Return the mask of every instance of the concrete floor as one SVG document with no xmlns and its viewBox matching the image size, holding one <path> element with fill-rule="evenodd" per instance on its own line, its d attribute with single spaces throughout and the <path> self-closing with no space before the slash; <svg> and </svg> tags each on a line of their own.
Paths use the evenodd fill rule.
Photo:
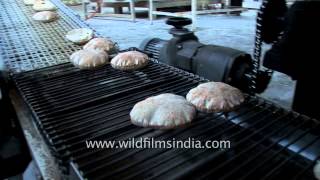
<svg viewBox="0 0 320 180">
<path fill-rule="evenodd" d="M 255 31 L 256 10 L 250 10 L 242 13 L 240 16 L 224 15 L 199 15 L 197 19 L 198 21 L 198 27 L 195 33 L 199 38 L 201 43 L 226 46 L 245 51 L 253 55 Z M 97 17 L 87 20 L 87 23 L 93 27 L 98 32 L 104 36 L 109 37 L 119 44 L 120 48 L 122 49 L 130 47 L 138 47 L 143 40 L 149 37 L 156 37 L 164 39 L 170 39 L 171 35 L 167 33 L 171 26 L 165 25 L 165 18 L 159 18 L 151 25 L 147 18 L 138 18 L 136 23 L 129 20 L 118 19 L 116 20 L 104 17 Z M 260 95 L 286 108 L 291 108 L 292 98 L 294 93 L 295 83 L 287 76 L 281 73 L 275 72 L 272 77 L 272 81 L 269 85 L 268 89 Z M 80 14 L 81 14 L 80 7 L 72 7 Z M 266 50 L 270 47 L 265 46 L 263 50 Z M 111 11 L 107 9 L 106 11 Z"/>
</svg>

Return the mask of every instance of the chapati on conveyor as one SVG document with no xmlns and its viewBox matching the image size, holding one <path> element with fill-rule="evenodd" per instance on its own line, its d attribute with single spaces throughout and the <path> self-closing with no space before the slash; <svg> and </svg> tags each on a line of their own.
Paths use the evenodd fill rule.
<svg viewBox="0 0 320 180">
<path fill-rule="evenodd" d="M 34 4 L 35 2 L 35 0 L 23 0 L 24 4 L 26 5 L 30 5 L 30 6 Z"/>
<path fill-rule="evenodd" d="M 149 60 L 148 56 L 146 54 L 136 51 L 127 51 L 129 52 L 124 52 L 120 53 L 115 57 L 111 60 L 111 64 L 113 68 L 126 71 L 131 71 L 139 69 L 144 67 L 148 64 Z"/>
<path fill-rule="evenodd" d="M 94 38 L 90 40 L 83 48 L 84 49 L 93 49 L 100 50 L 104 51 L 108 53 L 115 47 L 115 44 L 110 40 L 106 38 Z"/>
<path fill-rule="evenodd" d="M 74 29 L 70 31 L 66 34 L 66 39 L 67 39 L 72 42 L 79 45 L 87 43 L 87 42 L 93 38 L 94 34 L 93 30 L 86 28 L 77 28 L 79 29 Z"/>
<path fill-rule="evenodd" d="M 51 22 L 57 19 L 58 18 L 58 14 L 56 12 L 48 11 L 43 11 L 35 13 L 32 17 L 35 21 L 46 22 Z"/>
<path fill-rule="evenodd" d="M 94 68 L 102 66 L 109 63 L 108 59 L 108 55 L 106 52 L 98 50 L 90 49 L 86 49 L 88 50 L 80 50 L 75 52 L 70 56 L 70 60 L 73 64 L 75 66 L 81 69 L 94 69 Z"/>
<path fill-rule="evenodd" d="M 55 5 L 53 4 L 48 0 L 35 0 L 34 4 L 33 5 L 33 9 L 36 11 L 55 11 L 57 9 Z"/>
<path fill-rule="evenodd" d="M 158 128 L 163 129 L 169 129 L 174 128 L 185 125 L 192 122 L 196 114 L 196 110 L 193 105 L 186 101 L 184 97 L 174 94 L 166 93 L 155 96 L 150 97 L 144 100 L 137 103 L 133 108 L 130 113 L 131 122 L 137 126 L 146 127 Z"/>
<path fill-rule="evenodd" d="M 314 167 L 313 169 L 314 175 L 316 178 L 316 179 L 320 180 L 320 161 L 318 161 Z"/>
<path fill-rule="evenodd" d="M 244 96 L 240 90 L 229 85 L 221 82 L 207 82 L 209 83 L 204 83 L 199 85 L 195 88 L 191 89 L 188 93 L 186 97 L 186 99 L 196 107 L 198 111 L 210 113 L 215 112 L 225 112 L 232 111 L 235 107 L 239 106 L 243 101 L 244 103 Z"/>
<path fill-rule="evenodd" d="M 63 3 L 69 6 L 72 6 L 79 5 L 83 2 L 80 0 L 62 0 Z"/>
</svg>

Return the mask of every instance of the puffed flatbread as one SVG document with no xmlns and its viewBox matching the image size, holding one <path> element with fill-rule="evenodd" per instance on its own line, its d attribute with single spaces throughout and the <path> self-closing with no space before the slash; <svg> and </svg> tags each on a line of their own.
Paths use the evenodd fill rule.
<svg viewBox="0 0 320 180">
<path fill-rule="evenodd" d="M 126 71 L 131 71 L 143 68 L 144 67 L 148 64 L 149 60 L 148 56 L 146 54 L 136 51 L 130 51 L 126 52 L 120 53 L 110 61 L 113 68 Z"/>
<path fill-rule="evenodd" d="M 53 4 L 48 0 L 36 0 L 33 5 L 33 9 L 36 11 L 55 11 L 57 9 L 55 5 Z"/>
<path fill-rule="evenodd" d="M 108 59 L 108 55 L 106 52 L 97 50 L 89 49 L 91 50 L 81 50 L 77 51 L 70 56 L 70 60 L 73 65 L 81 69 L 94 69 L 94 68 L 102 66 L 109 63 Z"/>
<path fill-rule="evenodd" d="M 106 38 L 94 38 L 90 40 L 83 48 L 84 49 L 93 49 L 100 50 L 104 51 L 108 53 L 112 50 L 113 50 L 115 46 L 114 42 L 113 42 L 110 40 Z"/>
<path fill-rule="evenodd" d="M 94 34 L 93 30 L 86 28 L 77 28 L 79 29 L 74 29 L 70 31 L 66 34 L 66 39 L 76 44 L 77 44 L 81 45 L 86 43 L 93 38 Z"/>
<path fill-rule="evenodd" d="M 314 166 L 313 171 L 314 175 L 317 180 L 320 180 L 320 161 L 317 161 L 316 165 Z"/>
<path fill-rule="evenodd" d="M 156 96 L 150 97 L 144 100 L 137 103 L 133 108 L 130 113 L 131 122 L 137 126 L 164 129 L 170 129 L 185 125 L 191 123 L 194 118 L 196 114 L 196 110 L 193 105 L 186 101 L 184 97 L 168 93 L 164 93 L 166 94 L 161 94 Z"/>
<path fill-rule="evenodd" d="M 35 0 L 23 0 L 24 4 L 30 6 L 34 4 L 35 2 Z"/>
<path fill-rule="evenodd" d="M 191 89 L 188 93 L 186 97 L 187 101 L 188 101 L 194 105 L 198 111 L 210 113 L 215 112 L 227 112 L 231 111 L 236 107 L 243 103 L 245 99 L 244 96 L 240 90 L 229 85 L 221 82 L 207 82 L 209 83 L 204 83 L 199 85 L 195 88 Z"/>
<path fill-rule="evenodd" d="M 58 14 L 56 12 L 48 11 L 43 11 L 35 13 L 32 17 L 35 21 L 43 22 L 47 23 L 45 22 L 51 22 L 56 20 L 57 18 L 58 20 Z"/>
<path fill-rule="evenodd" d="M 62 0 L 63 3 L 69 6 L 72 6 L 81 4 L 82 1 L 80 0 Z"/>
</svg>

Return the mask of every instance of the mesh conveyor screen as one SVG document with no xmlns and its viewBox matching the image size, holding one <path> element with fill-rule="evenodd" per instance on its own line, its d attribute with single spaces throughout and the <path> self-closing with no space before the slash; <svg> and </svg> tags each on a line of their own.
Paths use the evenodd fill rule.
<svg viewBox="0 0 320 180">
<path fill-rule="evenodd" d="M 24 5 L 23 0 L 2 0 L 0 3 L 0 44 L 1 56 L 9 70 L 14 73 L 33 70 L 58 64 L 64 63 L 69 61 L 69 56 L 77 50 L 81 49 L 81 46 L 75 45 L 65 39 L 65 34 L 70 30 L 75 28 L 88 27 L 88 26 L 63 5 L 55 0 L 58 9 L 59 19 L 53 22 L 47 23 L 43 23 L 37 22 L 32 19 L 32 15 L 36 12 L 31 8 L 33 7 Z"/>
<path fill-rule="evenodd" d="M 144 70 L 131 72 L 124 72 L 112 69 L 109 65 L 93 71 L 80 71 L 68 63 L 38 70 L 19 74 L 13 77 L 22 95 L 34 114 L 38 127 L 46 139 L 49 146 L 60 161 L 62 167 L 69 168 L 68 163 L 72 158 L 72 165 L 71 172 L 80 172 L 81 176 L 91 179 L 100 179 L 119 178 L 123 179 L 138 178 L 157 178 L 164 179 L 192 177 L 206 179 L 221 177 L 226 179 L 262 177 L 271 177 L 271 179 L 302 177 L 301 179 L 313 179 L 312 166 L 319 155 L 319 124 L 300 116 L 274 106 L 256 97 L 249 97 L 244 105 L 228 115 L 227 119 L 221 114 L 205 114 L 199 113 L 194 123 L 187 127 L 168 131 L 154 130 L 147 128 L 140 128 L 130 124 L 129 113 L 134 104 L 150 96 L 166 92 L 184 95 L 203 80 L 198 77 L 165 65 L 151 62 Z M 158 140 L 164 140 L 172 138 L 181 139 L 194 138 L 201 141 L 212 140 L 229 140 L 233 143 L 231 148 L 222 150 L 204 149 L 86 149 L 85 140 L 127 140 L 134 137 L 152 137 Z M 315 156 L 310 157 L 302 155 L 313 154 Z M 273 172 L 270 176 L 269 172 Z"/>
</svg>

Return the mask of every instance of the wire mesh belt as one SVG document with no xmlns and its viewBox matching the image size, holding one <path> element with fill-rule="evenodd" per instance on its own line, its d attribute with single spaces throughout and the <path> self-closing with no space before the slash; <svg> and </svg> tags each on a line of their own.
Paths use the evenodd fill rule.
<svg viewBox="0 0 320 180">
<path fill-rule="evenodd" d="M 32 19 L 32 15 L 36 12 L 32 8 L 32 6 L 26 6 L 22 0 L 4 0 L 0 2 L 0 48 L 1 54 L 0 56 L 4 61 L 9 70 L 14 73 L 17 73 L 41 68 L 66 62 L 69 60 L 69 56 L 75 51 L 80 49 L 81 47 L 65 40 L 65 34 L 70 30 L 76 28 L 89 27 L 82 21 L 71 11 L 59 1 L 53 1 L 58 8 L 59 19 L 50 23 L 43 23 L 37 22 Z"/>
<path fill-rule="evenodd" d="M 196 76 L 163 64 L 151 63 L 143 70 L 132 72 L 124 72 L 113 69 L 109 66 L 93 71 L 81 71 L 67 63 L 38 70 L 17 74 L 13 78 L 25 101 L 33 112 L 38 127 L 64 170 L 77 178 L 100 179 L 175 179 L 191 178 L 206 179 L 295 179 L 313 179 L 312 168 L 320 154 L 319 149 L 319 123 L 310 119 L 274 106 L 256 97 L 248 97 L 244 104 L 226 117 L 219 113 L 207 114 L 198 113 L 194 123 L 187 127 L 164 131 L 138 127 L 131 124 L 129 118 L 129 113 L 134 104 L 150 96 L 166 92 L 171 92 L 185 96 L 188 90 L 205 80 Z M 173 138 L 181 140 L 185 140 L 190 137 L 200 141 L 213 140 L 228 140 L 232 143 L 230 149 L 117 149 L 87 149 L 85 140 L 126 140 L 140 137 L 152 137 L 156 140 L 169 140 Z"/>
</svg>

